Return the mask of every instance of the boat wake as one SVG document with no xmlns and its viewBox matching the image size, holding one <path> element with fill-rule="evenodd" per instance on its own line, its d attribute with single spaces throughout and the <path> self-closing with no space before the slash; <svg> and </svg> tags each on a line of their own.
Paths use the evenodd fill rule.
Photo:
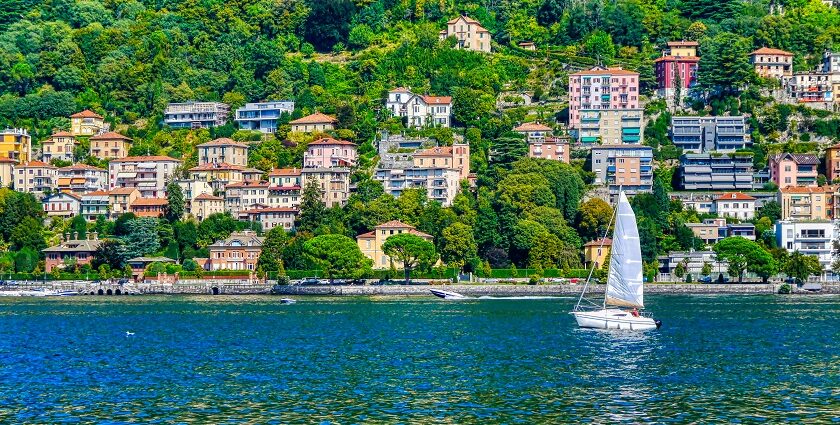
<svg viewBox="0 0 840 425">
<path fill-rule="evenodd" d="M 511 296 L 507 297 L 499 296 L 482 296 L 477 299 L 503 300 L 529 300 L 552 299 L 575 299 L 575 297 L 557 296 Z"/>
</svg>

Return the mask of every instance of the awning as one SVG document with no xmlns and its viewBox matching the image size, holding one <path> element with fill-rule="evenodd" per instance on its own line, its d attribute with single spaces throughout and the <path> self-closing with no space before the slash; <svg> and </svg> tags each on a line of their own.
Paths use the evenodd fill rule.
<svg viewBox="0 0 840 425">
<path fill-rule="evenodd" d="M 135 178 L 137 175 L 137 173 L 135 172 L 122 172 L 117 174 L 117 178 Z"/>
</svg>

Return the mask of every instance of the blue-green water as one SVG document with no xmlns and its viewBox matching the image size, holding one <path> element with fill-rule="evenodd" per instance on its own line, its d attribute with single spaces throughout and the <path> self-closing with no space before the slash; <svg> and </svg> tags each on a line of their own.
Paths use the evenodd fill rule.
<svg viewBox="0 0 840 425">
<path fill-rule="evenodd" d="M 11 298 L 0 300 L 0 422 L 7 423 L 449 423 L 696 423 L 801 421 L 805 423 L 840 422 L 840 297 L 706 296 L 650 296 L 648 306 L 664 324 L 659 332 L 621 333 L 577 329 L 569 312 L 574 299 L 449 301 L 426 298 L 301 299 L 296 305 L 281 305 L 272 297 L 115 297 L 40 299 Z"/>
</svg>

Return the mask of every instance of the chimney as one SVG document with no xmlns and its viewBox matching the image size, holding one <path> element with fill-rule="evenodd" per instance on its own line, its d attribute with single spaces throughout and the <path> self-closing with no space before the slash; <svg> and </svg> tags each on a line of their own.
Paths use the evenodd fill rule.
<svg viewBox="0 0 840 425">
<path fill-rule="evenodd" d="M 98 232 L 94 231 L 90 233 L 92 236 L 92 240 L 98 240 Z"/>
<path fill-rule="evenodd" d="M 77 240 L 78 238 L 78 233 L 74 231 L 73 233 L 72 231 L 72 240 Z"/>
</svg>

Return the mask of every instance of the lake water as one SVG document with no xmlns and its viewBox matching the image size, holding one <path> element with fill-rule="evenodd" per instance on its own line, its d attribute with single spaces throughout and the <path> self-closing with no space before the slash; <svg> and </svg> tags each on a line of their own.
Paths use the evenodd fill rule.
<svg viewBox="0 0 840 425">
<path fill-rule="evenodd" d="M 8 298 L 0 300 L 0 423 L 453 423 L 752 423 L 797 420 L 807 423 L 840 422 L 840 296 L 649 296 L 647 305 L 664 324 L 660 330 L 643 333 L 620 333 L 578 329 L 569 313 L 574 299 L 445 301 L 431 298 L 301 298 L 295 305 L 280 305 L 275 297 L 87 297 L 54 299 Z"/>
</svg>

